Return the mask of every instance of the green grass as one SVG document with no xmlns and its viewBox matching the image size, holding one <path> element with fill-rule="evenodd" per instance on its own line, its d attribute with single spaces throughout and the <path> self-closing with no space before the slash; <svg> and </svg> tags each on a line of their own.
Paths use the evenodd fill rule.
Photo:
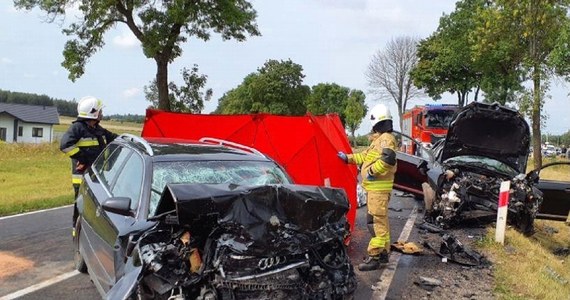
<svg viewBox="0 0 570 300">
<path fill-rule="evenodd" d="M 60 152 L 58 144 L 54 143 L 34 144 L 16 144 L 0 143 L 0 192 L 0 216 L 53 207 L 73 203 L 73 189 L 71 184 L 70 159 Z"/>
<path fill-rule="evenodd" d="M 142 129 L 143 124 L 128 122 L 121 122 L 109 120 L 104 120 L 99 124 L 103 127 L 117 134 L 128 133 L 139 136 L 141 135 Z M 54 126 L 54 132 L 65 132 L 69 126 L 76 118 L 68 117 L 64 116 L 60 116 L 60 124 Z"/>
<path fill-rule="evenodd" d="M 536 233 L 531 237 L 526 237 L 513 229 L 508 229 L 505 238 L 505 246 L 493 242 L 495 234 L 494 229 L 490 228 L 486 237 L 479 245 L 481 251 L 493 261 L 495 285 L 494 292 L 497 299 L 567 299 L 570 294 L 570 284 L 565 284 L 554 278 L 548 270 L 552 270 L 563 279 L 570 280 L 569 256 L 564 257 L 556 256 L 551 251 L 558 247 L 570 247 L 570 227 L 561 222 L 536 220 Z"/>
<path fill-rule="evenodd" d="M 73 203 L 73 188 L 71 182 L 71 161 L 59 149 L 59 142 L 54 143 L 34 144 L 18 144 L 0 143 L 0 216 L 10 215 L 35 210 L 56 207 Z M 111 121 L 101 121 L 102 126 L 118 134 L 123 133 L 129 133 L 140 136 L 142 129 L 142 124 Z M 71 123 L 76 118 L 66 117 L 60 117 L 60 124 L 54 126 L 54 132 L 60 134 L 66 131 Z"/>
</svg>

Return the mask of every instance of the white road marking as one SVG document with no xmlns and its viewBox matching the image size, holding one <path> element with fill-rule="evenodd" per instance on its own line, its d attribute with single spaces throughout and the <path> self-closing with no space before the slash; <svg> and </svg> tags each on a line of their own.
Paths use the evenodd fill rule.
<svg viewBox="0 0 570 300">
<path fill-rule="evenodd" d="M 398 265 L 400 258 L 402 254 L 394 251 L 395 252 L 391 252 L 389 262 L 387 266 L 383 270 L 379 280 L 376 285 L 372 295 L 372 299 L 385 299 L 387 295 L 389 287 L 392 281 Z M 414 206 L 406 223 L 397 241 L 407 241 L 408 238 L 415 223 L 417 216 L 417 206 Z"/>
<path fill-rule="evenodd" d="M 0 220 L 3 220 L 18 217 L 28 215 L 45 212 L 60 209 L 62 209 L 73 206 L 74 205 L 64 205 L 66 206 L 61 206 L 59 207 L 41 210 L 28 212 L 19 214 L 2 217 L 0 217 Z"/>
<path fill-rule="evenodd" d="M 23 289 L 4 296 L 0 298 L 0 300 L 10 300 L 18 298 L 46 287 L 57 283 L 72 277 L 76 275 L 81 274 L 76 270 L 70 272 L 59 275 L 50 279 Z"/>
</svg>

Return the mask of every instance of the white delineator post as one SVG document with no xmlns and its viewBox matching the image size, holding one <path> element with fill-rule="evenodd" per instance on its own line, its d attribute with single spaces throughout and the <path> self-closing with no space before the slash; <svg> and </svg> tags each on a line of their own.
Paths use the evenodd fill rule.
<svg viewBox="0 0 570 300">
<path fill-rule="evenodd" d="M 504 244 L 504 240 L 506 225 L 508 208 L 510 185 L 510 181 L 505 181 L 501 183 L 500 188 L 499 199 L 498 204 L 497 215 L 496 228 L 495 241 L 499 243 Z"/>
</svg>

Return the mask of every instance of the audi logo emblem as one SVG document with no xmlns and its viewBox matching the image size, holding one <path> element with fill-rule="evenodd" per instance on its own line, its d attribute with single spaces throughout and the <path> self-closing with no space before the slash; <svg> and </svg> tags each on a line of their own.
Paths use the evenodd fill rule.
<svg viewBox="0 0 570 300">
<path fill-rule="evenodd" d="M 264 258 L 259 260 L 258 265 L 259 269 L 262 270 L 268 269 L 270 268 L 286 262 L 286 257 L 284 256 L 278 256 L 276 257 Z"/>
</svg>

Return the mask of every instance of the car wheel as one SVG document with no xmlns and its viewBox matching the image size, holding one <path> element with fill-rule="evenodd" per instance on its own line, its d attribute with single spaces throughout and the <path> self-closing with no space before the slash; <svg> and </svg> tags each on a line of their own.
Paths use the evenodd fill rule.
<svg viewBox="0 0 570 300">
<path fill-rule="evenodd" d="M 81 254 L 79 245 L 80 241 L 80 231 L 81 217 L 78 217 L 75 224 L 73 239 L 74 249 L 74 261 L 75 269 L 80 272 L 83 273 L 87 273 L 87 266 L 84 259 Z"/>
</svg>

